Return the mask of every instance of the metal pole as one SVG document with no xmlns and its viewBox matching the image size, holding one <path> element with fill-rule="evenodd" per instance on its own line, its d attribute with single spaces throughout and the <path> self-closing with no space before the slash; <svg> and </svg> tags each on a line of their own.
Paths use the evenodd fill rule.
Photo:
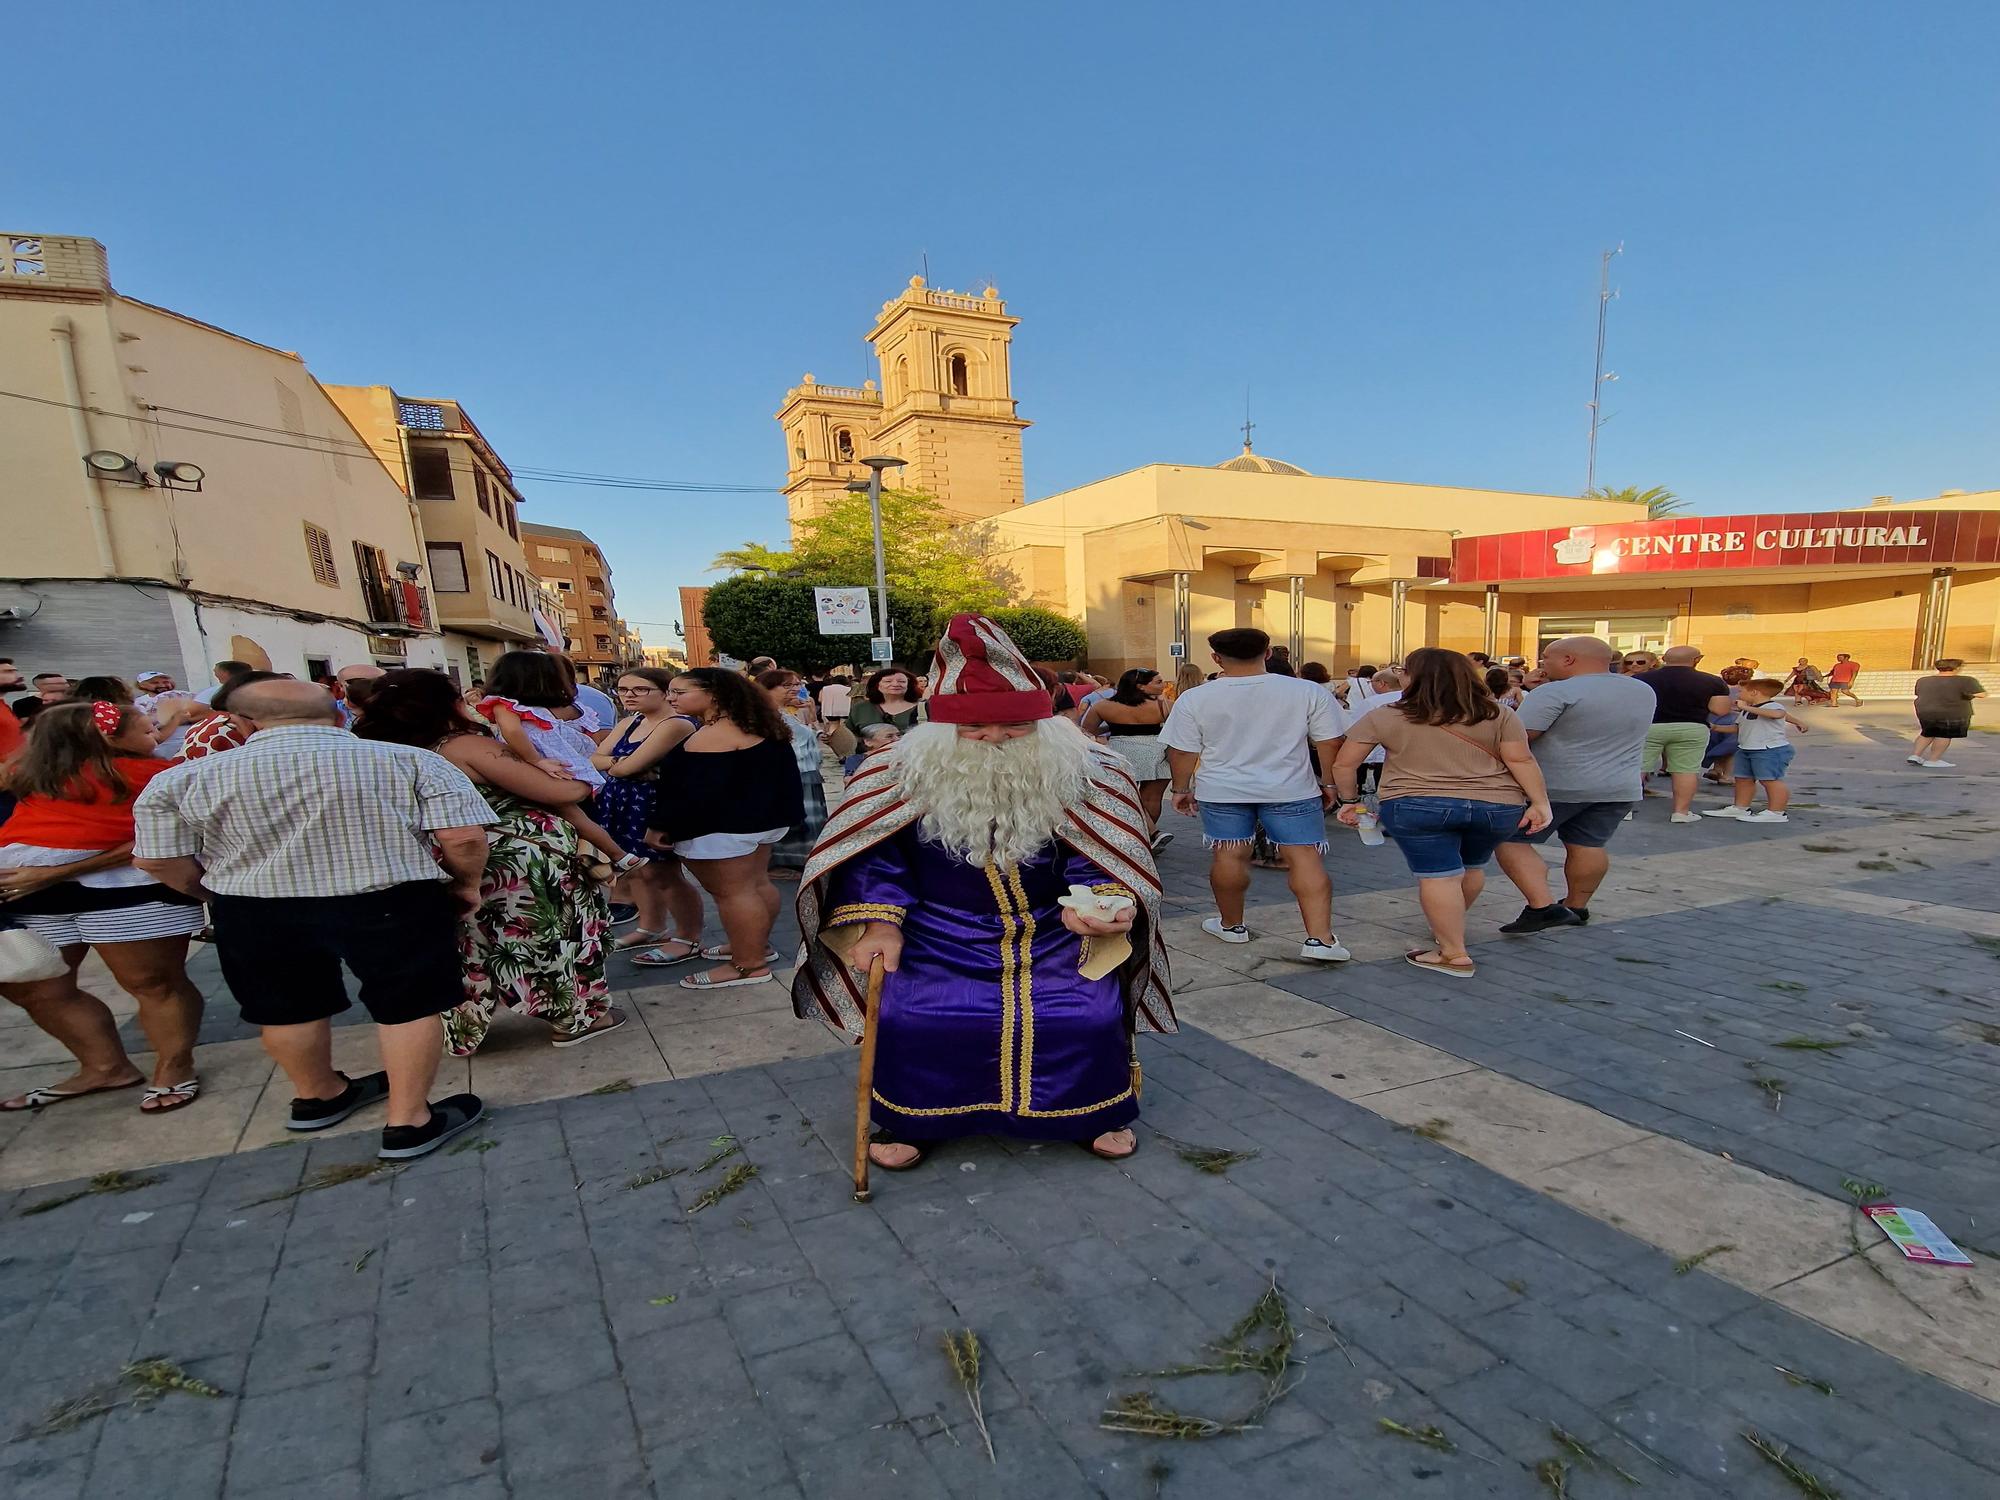
<svg viewBox="0 0 2000 1500">
<path fill-rule="evenodd" d="M 869 499 L 871 512 L 877 603 L 878 635 L 886 639 L 891 635 L 886 585 L 886 573 L 881 511 L 881 468 L 870 466 Z"/>
<path fill-rule="evenodd" d="M 1390 630 L 1390 658 L 1399 668 L 1405 654 L 1405 612 L 1409 586 L 1408 581 L 1399 579 L 1391 581 Z"/>
<path fill-rule="evenodd" d="M 1595 361 L 1592 396 L 1588 405 L 1589 419 L 1587 476 L 1586 493 L 1595 489 L 1595 466 L 1598 431 L 1601 425 L 1601 395 L 1605 377 L 1604 364 L 1608 311 L 1608 304 L 1614 295 L 1609 288 L 1608 273 L 1611 259 L 1622 251 L 1622 243 L 1615 249 L 1603 252 L 1601 258 L 1599 303 L 1597 320 Z"/>
</svg>

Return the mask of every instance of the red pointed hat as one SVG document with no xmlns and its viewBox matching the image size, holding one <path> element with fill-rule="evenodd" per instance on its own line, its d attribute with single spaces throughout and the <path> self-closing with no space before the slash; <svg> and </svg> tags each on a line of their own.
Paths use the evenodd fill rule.
<svg viewBox="0 0 2000 1500">
<path fill-rule="evenodd" d="M 1024 655 L 1000 627 L 981 614 L 965 613 L 953 616 L 937 646 L 933 670 L 934 685 L 925 702 L 929 721 L 956 724 L 1025 722 L 1053 717 L 1052 698 Z"/>
</svg>

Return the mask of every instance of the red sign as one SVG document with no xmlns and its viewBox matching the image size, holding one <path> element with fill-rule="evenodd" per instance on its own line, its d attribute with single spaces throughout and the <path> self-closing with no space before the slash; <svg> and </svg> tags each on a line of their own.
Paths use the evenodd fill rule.
<svg viewBox="0 0 2000 1500">
<path fill-rule="evenodd" d="M 1918 511 L 1883 507 L 1859 511 L 1687 517 L 1465 537 L 1454 540 L 1450 580 L 1456 584 L 1682 573 L 1714 569 L 1821 568 L 1840 565 L 1931 567 L 1945 565 L 2000 564 L 2000 511 Z"/>
</svg>

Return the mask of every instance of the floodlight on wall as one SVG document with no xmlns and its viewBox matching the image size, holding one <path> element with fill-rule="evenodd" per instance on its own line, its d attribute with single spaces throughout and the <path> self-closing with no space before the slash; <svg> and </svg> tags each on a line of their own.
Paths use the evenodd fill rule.
<svg viewBox="0 0 2000 1500">
<path fill-rule="evenodd" d="M 148 483 L 135 458 L 110 450 L 94 450 L 83 455 L 86 472 L 93 477 L 109 481 L 141 485 Z"/>
<path fill-rule="evenodd" d="M 202 491 L 205 472 L 200 466 L 187 462 L 162 460 L 153 463 L 152 470 L 165 488 L 198 492 Z"/>
</svg>

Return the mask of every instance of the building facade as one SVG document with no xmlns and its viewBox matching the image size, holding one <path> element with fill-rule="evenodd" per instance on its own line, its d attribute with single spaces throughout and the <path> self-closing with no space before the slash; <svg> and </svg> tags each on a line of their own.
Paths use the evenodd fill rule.
<svg viewBox="0 0 2000 1500">
<path fill-rule="evenodd" d="M 326 392 L 369 446 L 390 478 L 417 503 L 437 621 L 444 635 L 447 671 L 464 684 L 483 679 L 500 653 L 543 639 L 533 618 L 538 585 L 525 556 L 517 511 L 524 502 L 507 467 L 458 401 L 404 397 L 388 386 L 326 386 Z"/>
<path fill-rule="evenodd" d="M 1011 386 L 1011 338 L 1019 319 L 1009 316 L 995 287 L 976 295 L 932 289 L 915 276 L 900 296 L 885 303 L 867 338 L 879 375 L 856 388 L 819 385 L 808 372 L 775 414 L 784 434 L 789 464 L 784 489 L 793 530 L 843 496 L 849 482 L 866 477 L 865 456 L 892 456 L 906 465 L 884 477 L 893 486 L 929 493 L 958 521 L 973 521 L 1019 507 L 1024 499 L 1021 434 L 1029 424 L 1017 414 Z"/>
<path fill-rule="evenodd" d="M 0 557 L 0 649 L 26 672 L 133 674 L 153 667 L 205 686 L 213 663 L 228 658 L 306 676 L 357 663 L 443 667 L 445 646 L 435 624 L 422 534 L 411 502 L 298 356 L 114 291 L 103 245 L 84 237 L 0 234 L 0 391 Z"/>
<path fill-rule="evenodd" d="M 2000 491 L 1801 515 L 1645 519 L 1624 502 L 1322 477 L 1248 451 L 1214 468 L 1153 464 L 1023 506 L 993 519 L 994 560 L 1012 576 L 1017 593 L 1083 621 L 1094 670 L 1206 660 L 1205 636 L 1226 626 L 1259 626 L 1300 661 L 1321 660 L 1332 670 L 1393 660 L 1422 644 L 1533 657 L 1542 643 L 1569 633 L 1601 634 L 1623 649 L 1684 644 L 1774 662 L 1847 651 L 1873 667 L 1903 672 L 1943 654 L 1987 662 L 2000 653 Z"/>
<path fill-rule="evenodd" d="M 536 576 L 562 599 L 564 610 L 564 633 L 569 640 L 569 653 L 581 675 L 596 683 L 628 664 L 629 634 L 617 613 L 611 571 L 598 545 L 581 530 L 526 523 L 521 527 L 528 565 Z"/>
</svg>

